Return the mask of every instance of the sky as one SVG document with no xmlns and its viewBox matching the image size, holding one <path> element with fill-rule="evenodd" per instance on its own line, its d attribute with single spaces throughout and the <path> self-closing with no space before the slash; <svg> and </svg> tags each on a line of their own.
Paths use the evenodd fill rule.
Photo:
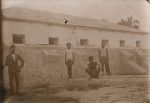
<svg viewBox="0 0 150 103">
<path fill-rule="evenodd" d="M 128 17 L 126 16 L 131 16 L 135 19 L 139 20 L 140 22 L 141 30 L 143 30 L 149 32 L 150 32 L 150 4 L 144 0 L 3 0 L 2 3 L 2 8 L 19 7 L 27 8 L 31 9 L 47 11 L 62 13 L 71 15 L 84 17 L 89 18 L 98 19 L 98 20 L 106 18 L 109 22 L 111 22 L 115 23 L 120 21 L 121 19 L 125 19 Z"/>
</svg>

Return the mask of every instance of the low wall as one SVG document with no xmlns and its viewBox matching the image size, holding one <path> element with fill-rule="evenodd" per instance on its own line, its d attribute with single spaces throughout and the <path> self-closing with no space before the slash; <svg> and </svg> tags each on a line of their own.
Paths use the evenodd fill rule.
<svg viewBox="0 0 150 103">
<path fill-rule="evenodd" d="M 20 83 L 22 88 L 34 88 L 42 86 L 47 85 L 47 84 L 52 87 L 55 86 L 60 86 L 65 85 L 67 78 L 67 71 L 64 59 L 65 47 L 52 46 L 44 45 L 17 45 L 16 48 L 16 52 L 22 56 L 25 62 L 25 66 L 21 69 L 20 78 L 21 83 Z M 121 48 L 119 49 L 113 48 L 109 48 L 109 58 L 110 70 L 112 75 L 129 74 L 141 74 L 136 69 L 132 70 L 131 66 L 128 66 L 128 64 L 125 64 L 123 60 L 125 59 L 129 59 L 135 61 L 136 61 L 134 55 L 136 50 L 132 49 L 125 49 Z M 93 55 L 96 61 L 98 62 L 98 48 L 90 47 L 73 47 L 75 50 L 75 63 L 73 67 L 73 78 L 86 78 L 90 77 L 86 74 L 85 70 L 85 66 L 88 62 L 88 57 L 89 55 Z M 8 87 L 8 78 L 7 67 L 5 67 L 4 70 L 4 76 L 5 86 Z M 4 61 L 8 50 L 8 46 L 4 46 Z M 122 51 L 126 51 L 127 52 L 131 54 L 123 56 Z M 144 52 L 148 50 L 143 50 L 145 55 L 148 55 L 149 52 Z M 143 57 L 145 61 L 147 56 L 143 56 Z"/>
</svg>

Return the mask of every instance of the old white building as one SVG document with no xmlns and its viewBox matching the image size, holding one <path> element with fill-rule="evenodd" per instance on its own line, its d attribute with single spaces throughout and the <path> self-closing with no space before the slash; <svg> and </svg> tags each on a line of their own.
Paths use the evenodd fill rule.
<svg viewBox="0 0 150 103">
<path fill-rule="evenodd" d="M 88 18 L 77 17 L 69 15 L 55 13 L 44 11 L 33 10 L 22 8 L 10 8 L 3 10 L 3 40 L 4 44 L 8 44 L 14 42 L 14 43 L 29 44 L 41 44 L 60 45 L 64 45 L 68 42 L 72 42 L 72 45 L 89 45 L 100 46 L 102 41 L 106 42 L 109 46 L 114 47 L 121 47 L 119 46 L 132 47 L 140 46 L 146 48 L 148 48 L 149 47 L 148 42 L 149 38 L 149 34 L 140 30 L 134 29 L 127 27 L 122 26 L 112 23 L 106 21 L 102 21 Z"/>
</svg>

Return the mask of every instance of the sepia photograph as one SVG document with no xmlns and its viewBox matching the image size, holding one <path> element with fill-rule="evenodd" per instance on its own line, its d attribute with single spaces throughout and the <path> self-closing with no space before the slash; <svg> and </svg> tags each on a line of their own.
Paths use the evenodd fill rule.
<svg viewBox="0 0 150 103">
<path fill-rule="evenodd" d="M 0 82 L 0 103 L 150 103 L 150 74 L 149 70 L 150 62 L 150 0 L 1 0 L 1 38 L 0 42 L 2 47 L 1 54 L 2 56 L 0 66 L 2 69 L 0 70 L 2 79 Z"/>
</svg>

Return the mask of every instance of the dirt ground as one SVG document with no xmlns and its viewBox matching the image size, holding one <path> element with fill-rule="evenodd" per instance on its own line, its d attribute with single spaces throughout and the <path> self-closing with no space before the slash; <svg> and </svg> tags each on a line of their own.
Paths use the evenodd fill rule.
<svg viewBox="0 0 150 103">
<path fill-rule="evenodd" d="M 145 75 L 140 75 L 142 76 L 136 75 L 134 76 L 115 76 L 105 77 L 97 79 L 94 79 L 90 81 L 86 80 L 88 79 L 83 79 L 69 80 L 68 82 L 73 85 L 77 85 L 76 86 L 68 89 L 68 87 L 60 90 L 54 93 L 54 91 L 52 94 L 51 90 L 43 88 L 42 88 L 35 90 L 29 92 L 19 96 L 7 97 L 6 101 L 3 103 L 150 103 L 149 98 L 150 100 L 149 93 L 150 87 L 148 82 L 149 80 L 149 76 Z M 81 86 L 80 84 L 84 84 L 84 87 L 83 85 Z"/>
</svg>

